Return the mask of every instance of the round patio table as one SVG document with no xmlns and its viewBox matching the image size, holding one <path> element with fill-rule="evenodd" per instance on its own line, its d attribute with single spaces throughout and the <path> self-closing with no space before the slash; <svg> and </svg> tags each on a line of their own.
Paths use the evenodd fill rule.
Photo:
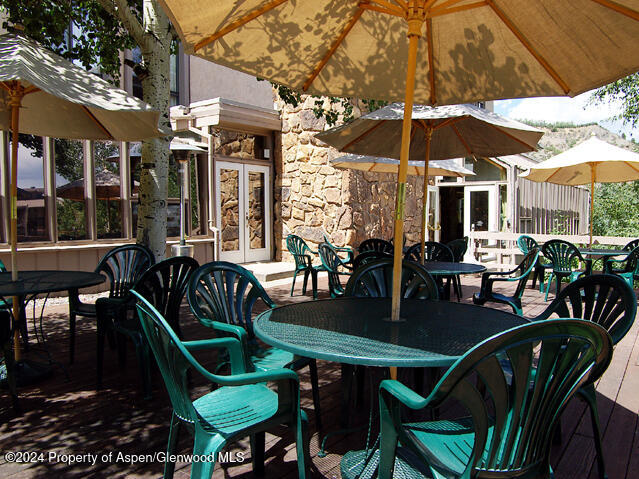
<svg viewBox="0 0 639 479">
<path fill-rule="evenodd" d="M 349 364 L 385 367 L 447 367 L 476 344 L 496 334 L 528 322 L 525 318 L 503 311 L 474 305 L 442 301 L 404 300 L 401 304 L 401 314 L 406 321 L 390 322 L 391 298 L 339 298 L 292 304 L 278 307 L 260 314 L 254 321 L 254 330 L 257 337 L 268 344 L 301 356 Z"/>
<path fill-rule="evenodd" d="M 624 255 L 629 255 L 630 251 L 619 249 L 611 249 L 589 248 L 578 248 L 579 252 L 583 255 L 605 257 Z"/>
<path fill-rule="evenodd" d="M 420 266 L 423 266 L 432 276 L 448 276 L 466 274 L 477 274 L 486 271 L 486 266 L 480 264 L 457 262 L 451 262 L 429 261 Z"/>
</svg>

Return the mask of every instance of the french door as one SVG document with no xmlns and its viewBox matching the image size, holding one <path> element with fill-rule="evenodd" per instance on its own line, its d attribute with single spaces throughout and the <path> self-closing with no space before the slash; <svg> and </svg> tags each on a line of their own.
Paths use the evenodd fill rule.
<svg viewBox="0 0 639 479">
<path fill-rule="evenodd" d="M 427 240 L 440 242 L 441 232 L 439 199 L 439 188 L 436 186 L 428 186 L 429 197 L 428 200 L 428 210 L 427 233 Z"/>
<path fill-rule="evenodd" d="M 468 236 L 471 230 L 478 231 L 498 231 L 498 187 L 495 185 L 488 185 L 484 186 L 466 186 L 464 190 L 464 235 Z"/>
<path fill-rule="evenodd" d="M 238 263 L 268 260 L 271 260 L 271 207 L 270 172 L 269 166 L 216 161 L 216 225 L 220 232 L 220 260 Z"/>
</svg>

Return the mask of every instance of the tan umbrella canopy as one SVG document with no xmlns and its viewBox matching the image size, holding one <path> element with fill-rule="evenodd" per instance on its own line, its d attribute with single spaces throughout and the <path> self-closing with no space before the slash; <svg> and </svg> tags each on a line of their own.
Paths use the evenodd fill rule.
<svg viewBox="0 0 639 479">
<path fill-rule="evenodd" d="M 99 172 L 94 175 L 95 181 L 96 198 L 100 200 L 106 200 L 108 201 L 120 199 L 120 176 L 106 169 Z M 76 201 L 83 201 L 85 197 L 85 190 L 84 179 L 79 179 L 57 188 L 56 193 L 58 198 L 68 199 Z M 134 194 L 139 186 L 138 181 L 134 181 Z"/>
<path fill-rule="evenodd" d="M 331 166 L 341 169 L 352 169 L 369 172 L 386 173 L 398 173 L 400 161 L 396 159 L 362 155 L 349 154 L 330 161 Z M 437 176 L 462 177 L 469 175 L 475 175 L 475 173 L 468 169 L 458 165 L 453 159 L 447 160 L 437 160 L 429 162 L 428 176 Z M 425 170 L 424 161 L 409 161 L 407 174 L 417 176 L 424 176 Z"/>
<path fill-rule="evenodd" d="M 11 232 L 10 236 L 12 280 L 17 280 L 17 174 L 18 134 L 23 133 L 61 138 L 118 140 L 127 141 L 162 136 L 169 133 L 158 129 L 159 113 L 147 104 L 55 54 L 38 43 L 18 35 L 6 34 L 0 36 L 0 129 L 11 131 Z M 20 359 L 19 331 L 14 338 L 16 359 Z M 20 317 L 18 300 L 14 299 L 14 314 L 16 318 Z"/>
<path fill-rule="evenodd" d="M 415 104 L 412 109 L 412 120 L 413 128 L 410 140 L 409 160 L 417 161 L 421 164 L 424 175 L 437 175 L 429 171 L 434 161 L 466 156 L 483 157 L 503 156 L 535 150 L 537 143 L 543 134 L 542 131 L 469 104 L 434 107 Z M 347 124 L 319 133 L 316 137 L 341 151 L 380 156 L 386 156 L 399 159 L 401 155 L 401 141 L 404 107 L 403 103 L 393 103 L 383 108 L 367 114 Z M 422 199 L 423 212 L 421 238 L 422 246 L 421 259 L 424 263 L 424 244 L 426 234 L 428 194 L 427 183 L 425 181 Z"/>
<path fill-rule="evenodd" d="M 639 36 L 639 0 L 626 0 L 622 3 L 605 0 L 323 0 L 217 0 L 159 0 L 178 32 L 186 51 L 221 64 L 310 93 L 396 101 L 403 97 L 407 109 L 403 122 L 395 217 L 395 243 L 402 242 L 407 169 L 413 100 L 426 104 L 453 104 L 493 99 L 578 94 L 639 70 L 639 57 L 636 53 L 636 41 Z M 395 254 L 392 319 L 399 319 L 401 251 L 398 247 Z"/>
<path fill-rule="evenodd" d="M 592 221 L 594 202 L 594 183 L 609 183 L 639 180 L 639 154 L 612 145 L 595 137 L 591 138 L 568 150 L 542 162 L 525 172 L 520 176 L 533 181 L 553 183 L 567 185 L 581 185 L 590 184 L 591 188 L 590 223 L 590 244 L 592 244 L 593 227 Z"/>
</svg>

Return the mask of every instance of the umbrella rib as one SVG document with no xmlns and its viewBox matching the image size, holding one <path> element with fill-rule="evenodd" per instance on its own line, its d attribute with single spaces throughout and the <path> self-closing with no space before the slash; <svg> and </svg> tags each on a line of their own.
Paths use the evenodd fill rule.
<svg viewBox="0 0 639 479">
<path fill-rule="evenodd" d="M 371 128 L 362 133 L 362 134 L 354 139 L 343 147 L 342 146 L 341 150 L 345 150 L 349 147 L 375 130 L 381 126 L 386 122 L 386 120 L 382 120 L 382 121 L 377 122 L 377 124 Z"/>
<path fill-rule="evenodd" d="M 454 4 L 458 3 L 463 0 L 450 0 L 450 1 L 436 7 L 431 10 L 427 16 L 430 18 L 456 13 L 463 11 L 477 8 L 487 6 L 488 4 L 487 0 L 483 0 L 476 2 L 468 4 L 455 7 L 445 8 L 450 4 Z"/>
<path fill-rule="evenodd" d="M 310 86 L 316 78 L 348 34 L 359 19 L 363 13 L 363 9 L 360 6 L 337 38 L 333 43 L 327 53 L 313 70 L 310 76 L 304 83 L 302 87 L 302 91 L 307 91 Z"/>
<path fill-rule="evenodd" d="M 638 168 L 635 166 L 630 162 L 625 161 L 624 163 L 628 165 L 629 167 L 638 172 L 639 172 L 639 168 Z"/>
<path fill-rule="evenodd" d="M 388 10 L 390 14 L 390 12 L 394 12 L 393 15 L 404 16 L 407 14 L 407 8 L 403 8 L 399 5 L 391 3 L 385 0 L 367 0 L 370 2 Z"/>
<path fill-rule="evenodd" d="M 453 124 L 463 120 L 469 118 L 468 114 L 463 116 L 449 118 L 445 120 L 433 127 L 434 130 L 437 130 Z"/>
<path fill-rule="evenodd" d="M 437 96 L 436 98 L 435 75 L 435 68 L 433 58 L 433 50 L 432 27 L 432 19 L 428 18 L 425 23 L 426 23 L 427 49 L 428 53 L 429 71 L 430 95 L 430 100 L 432 105 L 436 104 Z"/>
<path fill-rule="evenodd" d="M 451 125 L 451 128 L 454 132 L 466 150 L 469 155 L 473 155 L 473 153 L 471 149 L 467 143 L 465 141 L 455 125 Z"/>
<path fill-rule="evenodd" d="M 84 110 L 91 119 L 98 127 L 98 128 L 109 137 L 107 138 L 113 140 L 113 137 L 109 131 L 106 128 L 94 115 L 86 106 L 82 105 L 81 105 Z"/>
<path fill-rule="evenodd" d="M 215 33 L 203 39 L 194 45 L 194 50 L 195 52 L 215 41 L 225 35 L 233 31 L 247 23 L 275 8 L 289 0 L 272 0 L 272 1 L 254 10 L 234 21 Z"/>
<path fill-rule="evenodd" d="M 367 3 L 367 0 L 363 0 L 358 3 L 358 8 L 365 10 L 369 10 L 387 14 L 390 15 L 405 18 L 405 13 L 398 7 L 393 6 L 395 5 L 390 5 L 391 9 L 375 4 Z"/>
<path fill-rule="evenodd" d="M 546 178 L 545 182 L 550 182 L 550 181 L 555 175 L 561 171 L 560 167 L 559 169 L 558 167 L 550 176 Z"/>
<path fill-rule="evenodd" d="M 560 76 L 532 45 L 519 29 L 514 24 L 507 15 L 494 4 L 493 0 L 487 0 L 488 4 L 494 12 L 518 39 L 523 45 L 563 90 L 565 94 L 569 93 L 570 89 Z"/>
<path fill-rule="evenodd" d="M 635 20 L 639 21 L 639 12 L 623 6 L 609 0 L 592 0 L 592 1 L 601 5 L 624 15 Z"/>
<path fill-rule="evenodd" d="M 532 148 L 535 150 L 537 149 L 537 145 L 531 145 L 520 139 L 509 133 L 496 125 L 492 124 L 487 124 L 492 128 L 500 132 L 511 139 L 527 147 Z"/>
</svg>

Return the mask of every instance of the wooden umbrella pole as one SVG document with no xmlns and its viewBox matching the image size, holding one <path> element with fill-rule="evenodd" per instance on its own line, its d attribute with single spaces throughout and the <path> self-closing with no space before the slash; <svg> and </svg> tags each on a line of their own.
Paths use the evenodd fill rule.
<svg viewBox="0 0 639 479">
<path fill-rule="evenodd" d="M 595 170 L 598 163 L 590 163 L 591 173 L 591 187 L 590 210 L 590 247 L 592 247 L 593 241 L 593 223 L 594 201 L 594 186 L 596 174 Z"/>
<path fill-rule="evenodd" d="M 10 193 L 11 199 L 10 210 L 10 231 L 11 267 L 12 281 L 18 281 L 17 252 L 17 165 L 19 134 L 19 111 L 23 94 L 23 89 L 16 81 L 10 91 L 11 123 L 12 136 L 11 161 L 11 176 Z M 15 328 L 14 335 L 14 350 L 15 360 L 19 361 L 21 358 L 20 337 L 19 328 Z M 18 321 L 21 315 L 19 297 L 13 297 L 13 310 L 14 320 Z"/>
<path fill-rule="evenodd" d="M 426 136 L 426 145 L 424 176 L 424 181 L 422 203 L 422 213 L 421 246 L 421 264 L 425 264 L 425 246 L 429 215 L 428 190 L 429 163 L 431 142 L 433 130 L 429 124 L 425 132 Z"/>
</svg>

